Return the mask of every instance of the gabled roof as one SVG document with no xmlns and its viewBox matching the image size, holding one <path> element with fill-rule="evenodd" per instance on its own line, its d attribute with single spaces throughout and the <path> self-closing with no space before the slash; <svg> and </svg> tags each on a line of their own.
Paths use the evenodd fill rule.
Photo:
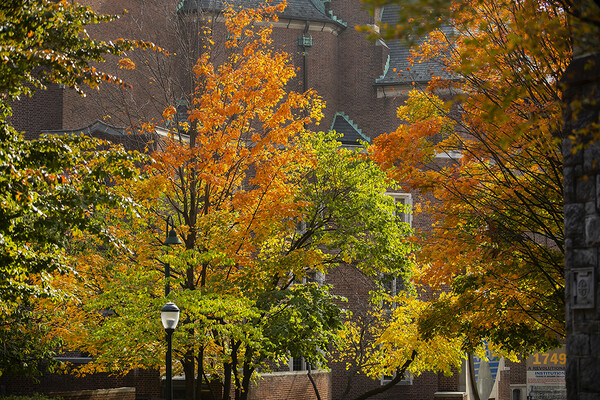
<svg viewBox="0 0 600 400">
<path fill-rule="evenodd" d="M 144 152 L 155 147 L 154 140 L 159 133 L 159 128 L 153 133 L 129 133 L 127 129 L 123 127 L 117 127 L 106 123 L 100 120 L 97 120 L 91 124 L 77 129 L 57 130 L 45 130 L 41 131 L 42 134 L 59 135 L 77 135 L 82 134 L 86 136 L 102 139 L 118 144 L 122 144 L 126 150 L 135 150 Z"/>
<path fill-rule="evenodd" d="M 99 133 L 107 134 L 113 136 L 123 136 L 127 135 L 127 130 L 123 127 L 117 127 L 106 123 L 100 120 L 96 120 L 96 121 L 84 127 L 75 129 L 63 130 L 43 130 L 41 134 L 52 134 L 65 135 L 82 134 L 90 136 Z"/>
<path fill-rule="evenodd" d="M 443 66 L 435 61 L 431 61 L 409 65 L 410 47 L 398 40 L 385 41 L 389 49 L 389 54 L 387 64 L 384 73 L 380 78 L 376 80 L 376 85 L 396 85 L 406 83 L 425 83 L 430 81 L 433 76 L 438 76 L 447 79 L 452 79 L 452 76 L 447 72 L 443 70 Z M 381 19 L 382 23 L 395 24 L 397 20 L 398 9 L 399 5 L 391 5 L 384 8 Z M 451 35 L 452 31 L 451 27 L 445 26 L 441 28 L 447 35 Z M 424 38 L 416 43 L 421 43 L 426 39 Z"/>
<path fill-rule="evenodd" d="M 331 12 L 326 10 L 324 0 L 287 0 L 287 5 L 283 13 L 280 14 L 280 19 L 315 22 L 333 24 L 341 28 L 345 28 L 346 24 L 334 16 Z M 266 2 L 263 0 L 182 0 L 178 6 L 177 11 L 183 13 L 187 13 L 200 11 L 212 13 L 218 13 L 225 9 L 228 5 L 252 8 L 263 6 Z M 271 4 L 277 5 L 281 0 L 274 0 Z"/>
<path fill-rule="evenodd" d="M 350 120 L 343 112 L 339 112 L 335 114 L 332 125 L 330 130 L 336 131 L 338 133 L 343 135 L 337 139 L 344 145 L 359 146 L 361 141 L 370 141 L 369 137 L 365 136 L 352 120 Z"/>
</svg>

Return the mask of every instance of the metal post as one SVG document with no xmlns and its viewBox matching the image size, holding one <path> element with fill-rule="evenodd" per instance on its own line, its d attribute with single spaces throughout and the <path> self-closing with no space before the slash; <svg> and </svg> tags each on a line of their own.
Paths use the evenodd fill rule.
<svg viewBox="0 0 600 400">
<path fill-rule="evenodd" d="M 167 348 L 166 359 L 166 400 L 173 400 L 172 379 L 172 335 L 175 329 L 166 329 Z"/>
<path fill-rule="evenodd" d="M 170 291 L 170 265 L 169 263 L 165 263 L 165 287 L 164 291 L 165 293 L 165 297 L 169 295 Z"/>
<path fill-rule="evenodd" d="M 166 230 L 165 228 L 166 238 L 162 245 L 166 246 L 182 244 L 183 243 L 179 238 L 174 228 L 173 216 L 168 216 L 166 219 Z M 170 264 L 165 262 L 165 297 L 169 295 L 170 291 Z"/>
</svg>

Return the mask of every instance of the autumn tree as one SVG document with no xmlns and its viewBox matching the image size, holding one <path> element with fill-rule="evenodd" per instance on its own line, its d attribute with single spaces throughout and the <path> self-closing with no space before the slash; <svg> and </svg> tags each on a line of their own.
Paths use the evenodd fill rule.
<svg viewBox="0 0 600 400">
<path fill-rule="evenodd" d="M 528 352 L 556 346 L 564 334 L 564 284 L 563 269 L 564 247 L 562 193 L 562 158 L 556 134 L 561 128 L 560 90 L 559 80 L 570 59 L 571 49 L 565 11 L 551 2 L 534 0 L 521 2 L 505 1 L 453 2 L 449 9 L 431 11 L 452 27 L 453 34 L 447 35 L 441 30 L 430 31 L 424 43 L 412 49 L 413 62 L 434 61 L 443 66 L 450 79 L 433 78 L 426 92 L 412 91 L 405 106 L 399 108 L 399 117 L 405 122 L 396 131 L 378 138 L 371 150 L 372 157 L 398 180 L 431 196 L 431 201 L 421 208 L 433 218 L 431 229 L 418 235 L 420 272 L 417 281 L 441 292 L 424 312 L 420 320 L 422 331 L 448 335 L 465 334 L 465 349 L 471 349 L 485 339 L 502 351 Z M 406 10 L 401 8 L 397 31 L 406 33 L 403 16 Z M 425 30 L 432 21 L 426 16 L 416 24 Z M 437 96 L 443 89 L 453 101 L 445 102 Z"/>
<path fill-rule="evenodd" d="M 460 367 L 464 355 L 462 343 L 463 335 L 449 337 L 429 332 L 423 333 L 419 326 L 419 318 L 429 305 L 428 301 L 422 296 L 418 296 L 408 281 L 403 290 L 392 296 L 384 290 L 374 290 L 372 296 L 365 311 L 345 320 L 344 325 L 339 334 L 340 351 L 335 360 L 344 364 L 348 372 L 340 399 L 364 400 L 384 392 L 394 387 L 404 379 L 416 377 L 425 372 L 435 372 L 450 376 Z M 387 382 L 351 397 L 350 394 L 356 391 L 356 379 L 361 373 L 376 381 L 386 378 Z"/>
<path fill-rule="evenodd" d="M 393 200 L 382 195 L 391 182 L 364 154 L 341 149 L 332 135 L 310 132 L 305 128 L 320 119 L 323 105 L 313 90 L 298 94 L 286 87 L 296 74 L 285 51 L 272 51 L 270 19 L 286 5 L 227 11 L 227 58 L 213 60 L 211 31 L 206 29 L 206 49 L 194 68 L 197 83 L 187 121 L 162 142 L 162 148 L 152 154 L 152 163 L 144 169 L 149 181 L 142 185 L 125 183 L 119 189 L 132 194 L 146 207 L 142 218 L 128 219 L 105 207 L 103 220 L 115 222 L 111 230 L 136 251 L 131 253 L 110 252 L 90 240 L 75 240 L 81 273 L 78 280 L 60 281 L 86 302 L 65 304 L 64 313 L 78 322 L 59 328 L 70 344 L 94 355 L 94 361 L 78 371 L 82 373 L 97 371 L 121 372 L 142 366 L 163 366 L 162 330 L 156 314 L 165 301 L 163 263 L 170 264 L 170 296 L 182 309 L 182 318 L 174 338 L 177 369 L 186 376 L 186 399 L 202 398 L 201 384 L 218 378 L 224 400 L 234 391 L 236 399 L 246 399 L 251 381 L 258 370 L 267 371 L 292 357 L 304 357 L 312 366 L 324 366 L 341 321 L 340 299 L 330 293 L 328 286 L 305 281 L 341 263 L 352 263 L 373 277 L 380 273 L 408 273 L 408 228 L 394 217 Z M 165 215 L 173 215 L 185 245 L 162 252 L 162 233 L 156 232 Z M 172 105 L 165 110 L 165 119 L 172 119 L 176 111 Z"/>
</svg>

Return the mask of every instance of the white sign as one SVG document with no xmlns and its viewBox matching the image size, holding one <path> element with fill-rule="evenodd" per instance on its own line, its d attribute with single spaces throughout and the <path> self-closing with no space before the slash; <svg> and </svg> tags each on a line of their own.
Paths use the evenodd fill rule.
<svg viewBox="0 0 600 400">
<path fill-rule="evenodd" d="M 545 353 L 535 353 L 527 359 L 527 400 L 562 400 L 566 399 L 566 383 L 565 378 L 566 356 L 564 347 Z"/>
</svg>

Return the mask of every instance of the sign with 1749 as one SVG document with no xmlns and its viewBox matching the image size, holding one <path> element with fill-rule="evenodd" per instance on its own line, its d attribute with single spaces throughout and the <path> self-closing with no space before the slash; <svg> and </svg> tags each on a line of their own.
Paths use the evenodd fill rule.
<svg viewBox="0 0 600 400">
<path fill-rule="evenodd" d="M 562 400 L 566 399 L 566 385 L 565 378 L 566 356 L 565 348 L 563 347 L 544 353 L 536 353 L 530 356 L 527 360 L 527 400 Z"/>
</svg>

